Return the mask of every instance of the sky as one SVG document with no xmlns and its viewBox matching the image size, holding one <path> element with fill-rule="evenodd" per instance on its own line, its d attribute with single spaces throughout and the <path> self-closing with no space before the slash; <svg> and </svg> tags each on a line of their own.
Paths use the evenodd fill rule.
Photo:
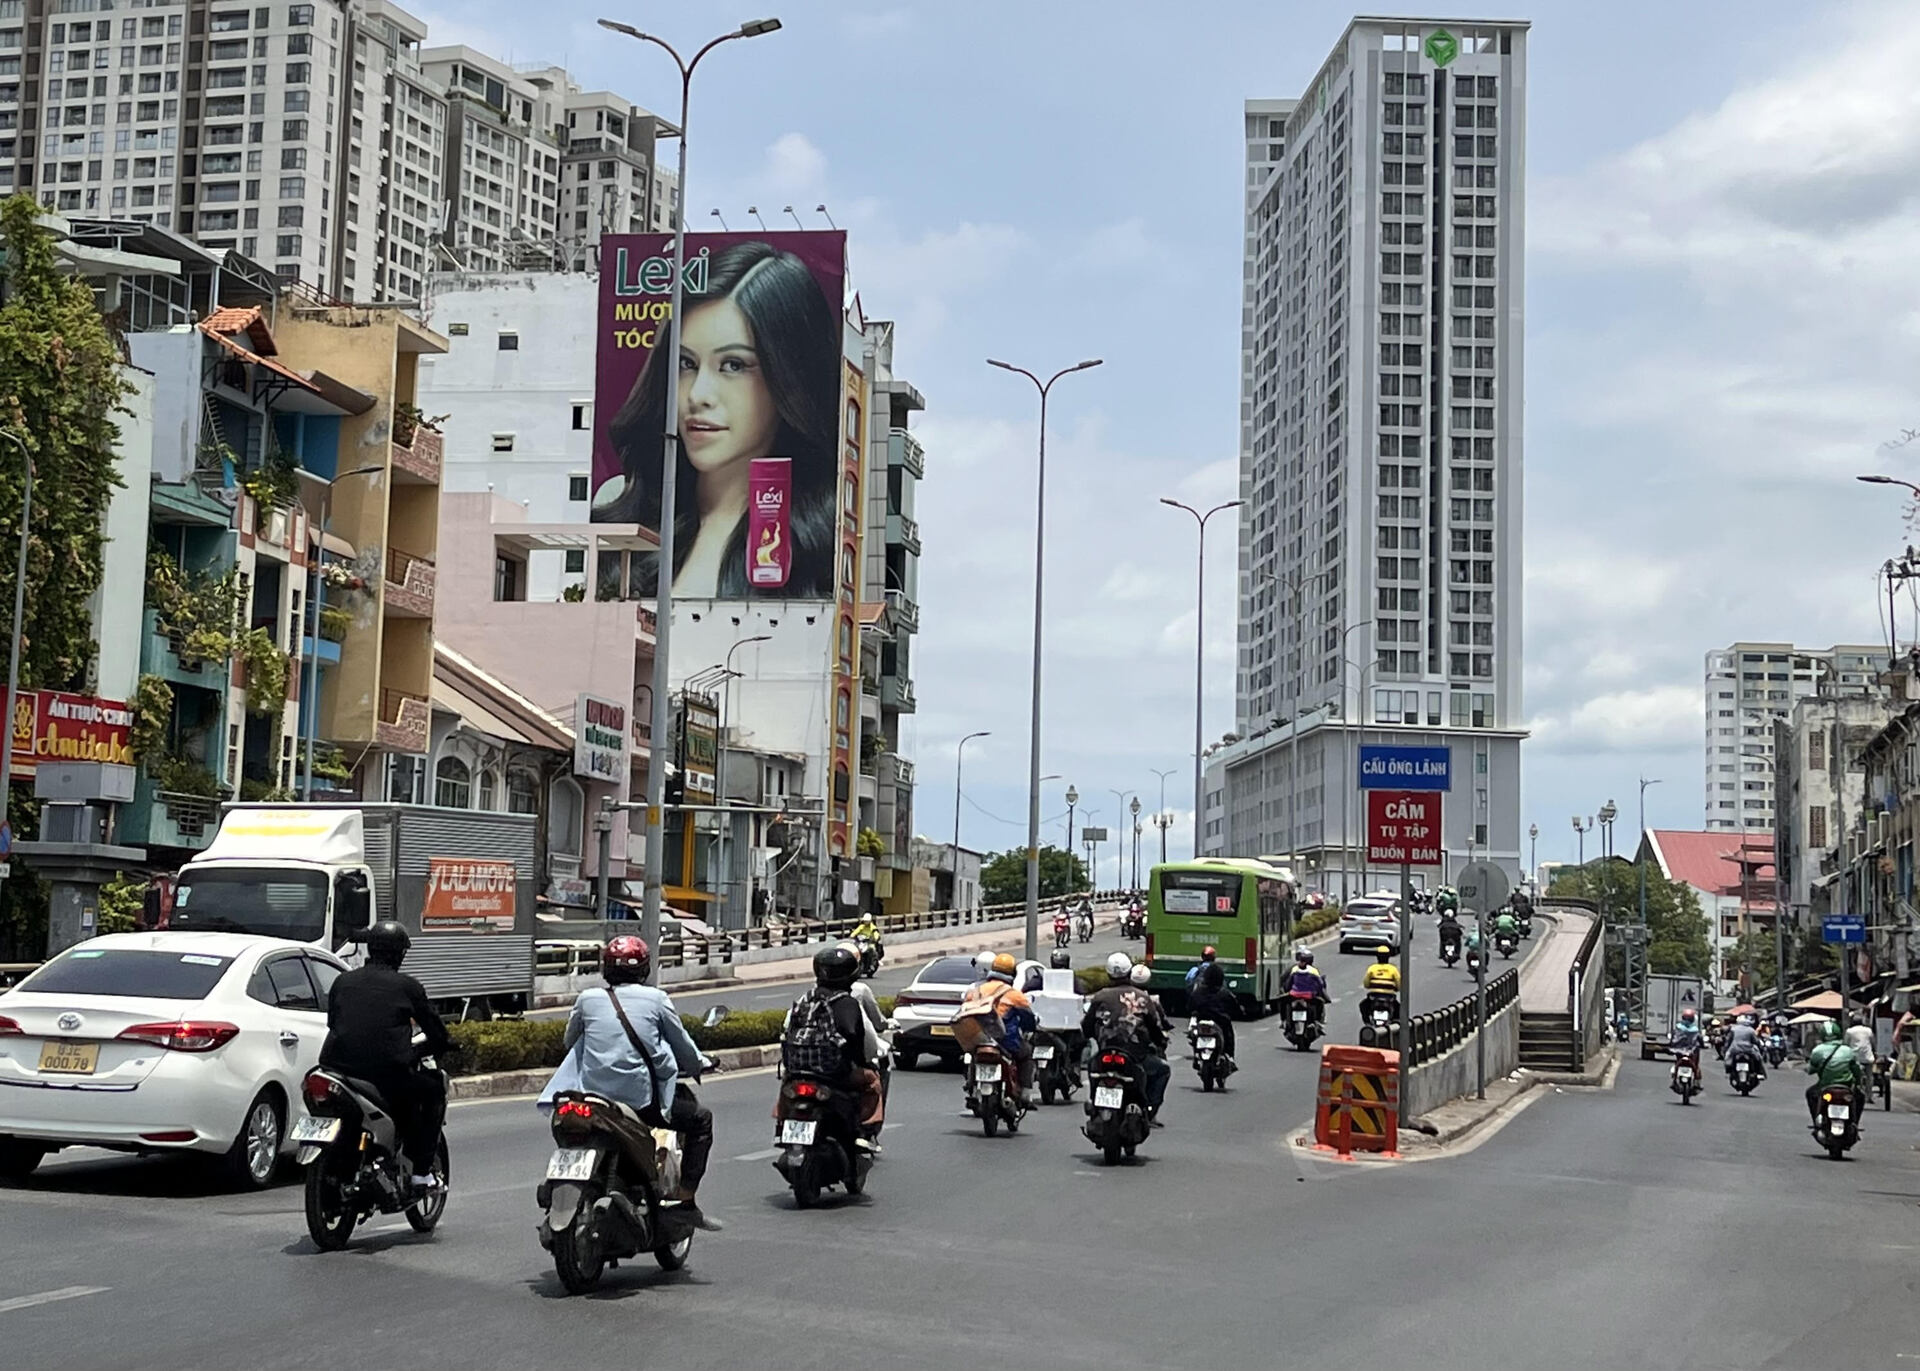
<svg viewBox="0 0 1920 1371">
<path fill-rule="evenodd" d="M 1045 373 L 1092 356 L 1105 365 L 1058 384 L 1049 417 L 1043 731 L 1043 840 L 1063 838 L 1069 781 L 1096 824 L 1118 825 L 1126 791 L 1174 810 L 1169 855 L 1190 852 L 1196 622 L 1194 524 L 1157 498 L 1212 504 L 1236 495 L 1243 99 L 1298 95 L 1355 11 L 1314 0 L 1280 6 L 1211 0 L 1179 12 L 1126 0 L 898 5 L 760 0 L 784 21 L 780 33 L 719 48 L 698 69 L 690 120 L 689 227 L 793 222 L 824 226 L 818 203 L 850 234 L 850 271 L 868 317 L 897 320 L 896 371 L 924 393 L 919 634 L 906 750 L 917 762 L 916 831 L 952 838 L 955 741 L 990 729 L 966 749 L 962 842 L 993 851 L 1025 841 L 1037 408 L 1030 384 L 986 365 L 993 356 Z M 1912 537 L 1898 493 L 1851 480 L 1873 470 L 1920 481 L 1920 445 L 1897 446 L 1920 417 L 1920 92 L 1920 27 L 1905 3 L 1543 3 L 1530 6 L 1526 334 L 1524 824 L 1538 824 L 1540 861 L 1574 857 L 1573 818 L 1617 801 L 1616 847 L 1631 848 L 1643 775 L 1649 827 L 1702 827 L 1703 654 L 1738 639 L 1873 643 L 1887 636 L 1874 570 Z M 464 42 L 516 63 L 562 61 L 584 82 L 670 115 L 679 95 L 665 54 L 595 28 L 602 13 L 692 47 L 751 14 L 581 0 L 415 4 L 437 43 Z M 1205 738 L 1233 727 L 1234 537 L 1226 516 L 1211 525 L 1205 607 Z M 1900 612 L 1901 641 L 1915 637 L 1918 601 Z"/>
</svg>

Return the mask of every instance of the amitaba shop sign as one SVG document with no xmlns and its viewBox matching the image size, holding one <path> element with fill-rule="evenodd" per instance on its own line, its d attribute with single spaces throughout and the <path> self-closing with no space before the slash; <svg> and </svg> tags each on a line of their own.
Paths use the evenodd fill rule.
<svg viewBox="0 0 1920 1371">
<path fill-rule="evenodd" d="M 132 715 L 126 703 L 61 692 L 27 690 L 19 692 L 14 714 L 12 745 L 14 768 L 29 776 L 37 762 L 96 762 L 128 766 L 135 765 L 130 739 Z"/>
<path fill-rule="evenodd" d="M 617 783 L 621 778 L 625 768 L 627 733 L 627 708 L 618 702 L 581 693 L 576 698 L 574 774 Z"/>
<path fill-rule="evenodd" d="M 514 862 L 482 859 L 430 857 L 428 878 L 421 918 L 422 932 L 511 932 L 515 921 L 517 872 Z"/>
<path fill-rule="evenodd" d="M 759 596 L 824 602 L 834 599 L 839 502 L 845 236 L 837 231 L 689 234 L 684 268 L 677 267 L 668 234 L 602 236 L 592 473 L 592 521 L 659 530 L 663 524 L 661 488 L 669 375 L 677 376 L 677 597 L 736 600 Z M 683 289 L 681 356 L 676 367 L 667 355 L 676 273 Z M 645 555 L 635 569 L 640 597 L 656 594 L 658 567 Z M 694 544 L 725 548 L 718 559 L 687 557 Z M 747 504 L 712 496 L 745 487 L 751 492 Z"/>
</svg>

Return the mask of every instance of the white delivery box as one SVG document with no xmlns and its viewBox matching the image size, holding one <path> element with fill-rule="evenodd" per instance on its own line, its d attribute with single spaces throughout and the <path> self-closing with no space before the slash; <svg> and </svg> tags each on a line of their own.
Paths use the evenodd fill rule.
<svg viewBox="0 0 1920 1371">
<path fill-rule="evenodd" d="M 1056 1032 L 1078 1032 L 1084 1015 L 1086 1002 L 1074 986 L 1072 969 L 1043 968 L 1041 989 L 1029 994 L 1040 1029 Z"/>
</svg>

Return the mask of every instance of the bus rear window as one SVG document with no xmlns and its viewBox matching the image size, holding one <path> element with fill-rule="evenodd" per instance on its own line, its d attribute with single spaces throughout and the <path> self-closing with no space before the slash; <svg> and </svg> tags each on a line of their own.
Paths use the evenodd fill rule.
<svg viewBox="0 0 1920 1371">
<path fill-rule="evenodd" d="M 1161 906 L 1168 915 L 1232 917 L 1237 915 L 1244 876 L 1238 873 L 1186 871 L 1161 872 Z"/>
</svg>

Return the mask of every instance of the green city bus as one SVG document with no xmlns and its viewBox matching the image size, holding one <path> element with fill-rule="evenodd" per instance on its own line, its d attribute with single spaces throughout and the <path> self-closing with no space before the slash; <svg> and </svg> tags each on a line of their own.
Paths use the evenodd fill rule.
<svg viewBox="0 0 1920 1371">
<path fill-rule="evenodd" d="M 1295 883 L 1289 870 L 1254 859 L 1204 858 L 1197 861 L 1153 866 L 1148 890 L 1145 958 L 1152 971 L 1151 989 L 1170 995 L 1175 1008 L 1184 1000 L 1188 971 L 1199 963 L 1204 947 L 1213 945 L 1228 984 L 1250 1015 L 1273 1010 L 1284 996 L 1284 983 L 1291 968 L 1290 941 L 1296 910 Z"/>
</svg>

